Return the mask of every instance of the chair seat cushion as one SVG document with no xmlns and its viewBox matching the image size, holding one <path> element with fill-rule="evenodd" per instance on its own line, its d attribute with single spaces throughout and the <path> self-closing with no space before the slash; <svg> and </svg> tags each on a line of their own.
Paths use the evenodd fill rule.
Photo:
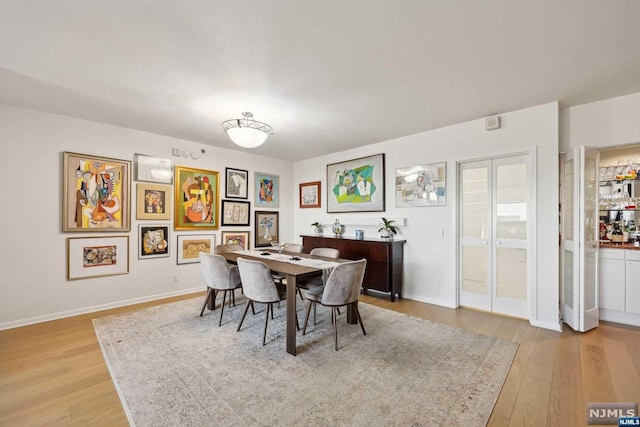
<svg viewBox="0 0 640 427">
<path fill-rule="evenodd" d="M 308 280 L 302 281 L 296 283 L 297 287 L 307 290 L 309 290 L 320 286 L 320 287 L 324 285 L 324 283 L 321 277 L 313 277 L 309 279 Z"/>
<path fill-rule="evenodd" d="M 308 300 L 316 302 L 321 302 L 322 298 L 322 295 L 324 291 L 324 286 L 317 286 L 312 288 L 305 291 L 305 298 Z"/>
</svg>

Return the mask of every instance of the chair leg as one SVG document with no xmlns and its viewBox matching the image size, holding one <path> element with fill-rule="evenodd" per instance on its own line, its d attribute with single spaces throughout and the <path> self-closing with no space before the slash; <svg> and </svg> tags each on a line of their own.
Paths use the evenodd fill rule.
<svg viewBox="0 0 640 427">
<path fill-rule="evenodd" d="M 366 332 L 364 327 L 363 324 L 361 316 L 359 312 L 358 305 L 357 301 L 356 303 L 354 303 L 355 312 L 357 316 L 359 322 L 364 335 L 366 335 Z"/>
<path fill-rule="evenodd" d="M 314 314 L 314 326 L 316 326 L 317 325 L 316 312 L 317 303 L 314 302 L 313 306 Z"/>
<path fill-rule="evenodd" d="M 300 297 L 303 302 L 304 300 L 304 299 L 301 288 L 298 287 L 297 290 Z"/>
<path fill-rule="evenodd" d="M 303 335 L 305 335 L 311 309 L 311 305 L 314 305 L 315 307 L 315 302 L 310 300 L 309 299 L 308 304 L 306 310 L 305 319 L 303 329 Z"/>
<path fill-rule="evenodd" d="M 253 301 L 250 301 L 251 308 L 252 310 L 252 314 L 254 315 L 256 314 L 255 309 L 253 303 Z"/>
<path fill-rule="evenodd" d="M 219 321 L 219 326 L 221 326 L 222 319 L 224 310 L 224 306 L 226 298 L 227 292 L 227 290 L 224 290 L 223 298 L 221 306 L 220 316 Z"/>
<path fill-rule="evenodd" d="M 235 308 L 235 289 L 232 289 L 231 291 L 232 295 L 233 305 Z"/>
<path fill-rule="evenodd" d="M 240 329 L 248 311 L 248 309 L 250 305 L 253 307 L 253 301 L 249 300 L 247 300 L 243 314 L 241 320 L 237 329 L 237 331 L 240 331 Z"/>
<path fill-rule="evenodd" d="M 266 336 L 268 321 L 269 317 L 269 313 L 270 309 L 272 313 L 273 310 L 272 303 L 268 303 L 267 306 L 265 318 L 264 330 L 263 337 L 263 347 L 266 343 Z"/>
<path fill-rule="evenodd" d="M 337 318 L 336 307 L 332 307 L 332 315 L 334 334 L 334 341 L 335 351 L 338 351 L 337 331 Z"/>
<path fill-rule="evenodd" d="M 214 291 L 212 288 L 208 288 L 207 290 L 207 294 L 205 298 L 205 300 L 200 313 L 200 316 L 202 316 L 206 307 L 209 302 L 210 298 L 211 298 Z"/>
</svg>

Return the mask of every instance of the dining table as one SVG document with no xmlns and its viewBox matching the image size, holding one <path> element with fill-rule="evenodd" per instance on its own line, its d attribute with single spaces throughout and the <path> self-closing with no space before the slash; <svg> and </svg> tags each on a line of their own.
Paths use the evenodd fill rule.
<svg viewBox="0 0 640 427">
<path fill-rule="evenodd" d="M 300 253 L 280 252 L 273 250 L 256 248 L 256 250 L 248 251 L 240 251 L 220 253 L 230 264 L 237 264 L 237 259 L 241 258 L 260 261 L 267 265 L 271 272 L 286 278 L 286 352 L 295 356 L 297 348 L 296 305 L 296 283 L 310 278 L 323 275 L 322 260 L 327 264 L 347 262 L 351 260 L 321 257 Z M 347 323 L 357 324 L 357 318 L 354 310 L 350 305 L 347 310 Z M 317 260 L 317 265 L 310 265 L 306 262 L 301 258 Z"/>
</svg>

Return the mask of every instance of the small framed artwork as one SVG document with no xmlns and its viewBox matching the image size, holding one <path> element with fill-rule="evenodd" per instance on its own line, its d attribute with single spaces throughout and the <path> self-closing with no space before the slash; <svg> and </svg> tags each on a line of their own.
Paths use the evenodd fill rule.
<svg viewBox="0 0 640 427">
<path fill-rule="evenodd" d="M 271 241 L 275 242 L 278 241 L 279 231 L 279 213 L 270 211 L 255 211 L 255 225 L 254 223 L 255 230 L 255 242 L 254 247 L 264 247 L 271 246 Z"/>
<path fill-rule="evenodd" d="M 321 195 L 321 181 L 311 182 L 303 183 L 299 184 L 299 208 L 321 208 L 321 203 L 320 199 Z"/>
<path fill-rule="evenodd" d="M 259 172 L 255 172 L 254 176 L 255 200 L 255 206 L 262 208 L 279 208 L 279 176 Z"/>
<path fill-rule="evenodd" d="M 176 166 L 174 188 L 175 192 L 174 205 L 174 230 L 217 229 L 219 225 L 218 220 L 219 214 L 218 210 L 219 202 L 219 172 L 213 171 Z"/>
<path fill-rule="evenodd" d="M 173 167 L 172 160 L 168 159 L 149 156 L 141 154 L 135 154 L 134 158 L 135 166 L 135 181 L 144 181 L 165 184 L 172 184 L 173 180 Z"/>
<path fill-rule="evenodd" d="M 177 235 L 177 264 L 199 263 L 199 253 L 203 252 L 211 254 L 214 253 L 216 238 L 216 234 L 206 234 L 202 235 Z"/>
<path fill-rule="evenodd" d="M 85 232 L 130 231 L 130 203 L 131 161 L 75 153 L 63 152 L 63 193 L 62 232 Z"/>
<path fill-rule="evenodd" d="M 136 187 L 136 218 L 144 220 L 170 220 L 172 208 L 171 199 L 172 187 L 168 185 L 145 183 L 138 183 Z"/>
<path fill-rule="evenodd" d="M 67 280 L 75 280 L 125 274 L 129 272 L 129 236 L 110 236 L 108 237 L 75 237 L 67 239 Z"/>
<path fill-rule="evenodd" d="M 248 226 L 250 223 L 250 202 L 246 201 L 222 200 L 222 205 L 221 209 L 222 213 L 222 226 Z"/>
<path fill-rule="evenodd" d="M 242 245 L 246 251 L 249 249 L 250 233 L 249 231 L 223 231 L 221 238 L 222 244 L 235 244 Z"/>
<path fill-rule="evenodd" d="M 154 258 L 169 257 L 169 225 L 139 224 L 138 245 L 138 259 L 149 259 Z"/>
<path fill-rule="evenodd" d="M 396 169 L 395 174 L 395 195 L 396 207 L 411 207 L 442 206 L 446 206 L 446 162 L 436 163 Z"/>
<path fill-rule="evenodd" d="M 226 183 L 225 197 L 229 198 L 248 199 L 248 171 L 239 169 L 229 168 L 225 168 L 226 176 L 225 184 Z"/>
<path fill-rule="evenodd" d="M 378 154 L 370 156 L 332 164 L 327 165 L 326 181 L 327 185 L 327 213 L 362 212 L 381 212 L 385 210 L 385 154 Z"/>
</svg>

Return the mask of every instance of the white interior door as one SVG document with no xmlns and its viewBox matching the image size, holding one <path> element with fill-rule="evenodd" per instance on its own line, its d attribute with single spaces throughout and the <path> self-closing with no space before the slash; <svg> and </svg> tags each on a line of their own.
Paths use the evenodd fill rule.
<svg viewBox="0 0 640 427">
<path fill-rule="evenodd" d="M 529 155 L 521 155 L 459 164 L 459 186 L 460 237 L 459 256 L 460 264 L 459 299 L 460 305 L 529 319 L 529 266 L 527 261 L 531 226 L 529 216 L 531 194 L 529 183 Z"/>
<path fill-rule="evenodd" d="M 562 311 L 563 319 L 573 330 L 586 331 L 597 327 L 599 322 L 598 287 L 599 239 L 598 218 L 598 150 L 586 147 L 577 147 L 574 152 L 568 155 L 564 167 L 563 223 L 562 260 L 563 271 L 562 280 Z"/>
</svg>

